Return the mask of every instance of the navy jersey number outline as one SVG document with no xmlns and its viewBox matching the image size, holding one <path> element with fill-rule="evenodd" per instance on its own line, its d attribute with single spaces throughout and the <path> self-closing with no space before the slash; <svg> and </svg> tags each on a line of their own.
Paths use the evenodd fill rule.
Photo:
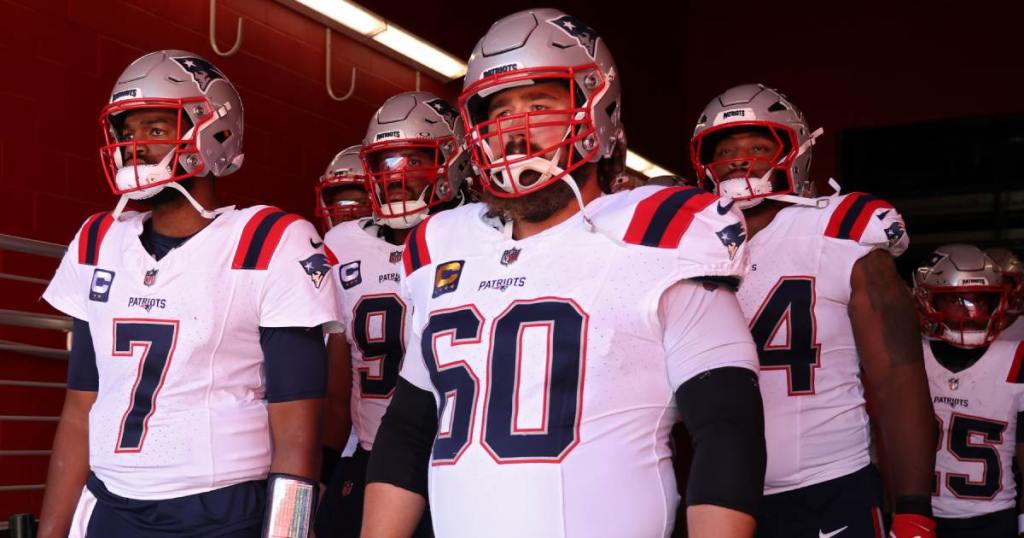
<svg viewBox="0 0 1024 538">
<path fill-rule="evenodd" d="M 179 320 L 140 319 L 136 318 L 114 318 L 113 326 L 112 356 L 134 358 L 136 348 L 141 348 L 136 378 L 130 394 L 130 400 L 121 420 L 114 453 L 141 453 L 148 430 L 148 422 L 156 410 L 157 399 L 171 364 L 179 332 Z"/>
<path fill-rule="evenodd" d="M 786 370 L 788 395 L 792 396 L 815 395 L 815 377 L 817 368 L 821 367 L 820 356 L 821 345 L 817 341 L 816 320 L 814 309 L 816 300 L 815 289 L 815 278 L 811 276 L 785 276 L 780 278 L 767 296 L 750 323 L 751 334 L 757 349 L 761 370 Z M 786 344 L 781 345 L 770 345 L 784 323 L 786 327 Z"/>
<path fill-rule="evenodd" d="M 939 430 L 946 435 L 945 447 L 958 461 L 980 463 L 983 467 L 981 481 L 972 481 L 968 474 L 946 472 L 945 485 L 956 498 L 991 500 L 1002 488 L 1002 465 L 1001 456 L 997 447 L 1002 444 L 1007 422 L 957 413 L 952 413 L 948 431 Z M 984 439 L 981 445 L 972 443 L 971 435 L 981 435 Z M 936 472 L 936 487 L 939 482 L 939 473 Z"/>
<path fill-rule="evenodd" d="M 493 320 L 490 343 L 487 356 L 488 382 L 486 386 L 484 424 L 480 432 L 480 444 L 497 463 L 559 462 L 579 443 L 586 353 L 586 336 L 589 317 L 574 300 L 552 297 L 515 301 Z M 452 346 L 479 343 L 484 319 L 475 306 L 467 305 L 432 312 L 421 340 L 424 361 L 441 401 L 438 409 L 439 427 L 433 450 L 432 465 L 454 464 L 470 445 L 473 430 L 479 380 L 465 361 L 449 361 L 442 367 L 438 361 L 436 341 L 441 337 L 450 337 Z M 531 327 L 547 328 L 548 350 L 545 365 L 546 389 L 544 393 L 542 426 L 538 428 L 519 428 L 518 423 L 519 380 L 523 358 L 521 346 L 522 331 Z"/>
<path fill-rule="evenodd" d="M 406 305 L 395 293 L 362 296 L 353 308 L 352 334 L 353 340 L 362 353 L 362 361 L 370 363 L 378 363 L 377 374 L 372 374 L 370 366 L 357 368 L 360 381 L 360 393 L 362 397 L 370 399 L 386 399 L 392 396 L 397 382 L 405 351 L 405 319 Z M 381 316 L 382 339 L 370 339 L 369 321 L 375 316 Z"/>
</svg>

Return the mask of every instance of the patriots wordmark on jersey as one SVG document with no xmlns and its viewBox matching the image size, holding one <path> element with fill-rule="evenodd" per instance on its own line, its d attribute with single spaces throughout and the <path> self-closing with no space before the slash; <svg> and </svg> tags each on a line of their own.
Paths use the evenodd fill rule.
<svg viewBox="0 0 1024 538">
<path fill-rule="evenodd" d="M 386 410 L 396 385 L 406 346 L 405 333 L 407 318 L 410 313 L 400 294 L 403 246 L 391 244 L 380 235 L 381 228 L 368 218 L 341 223 L 325 235 L 325 244 L 339 257 L 335 272 L 339 285 L 341 320 L 351 349 L 352 376 L 351 414 L 354 428 L 360 444 L 365 450 L 371 450 L 381 418 Z"/>
<path fill-rule="evenodd" d="M 940 433 L 936 457 L 935 487 L 933 491 L 932 506 L 936 516 L 946 518 L 969 518 L 1011 508 L 1016 505 L 1016 487 L 1012 465 L 1021 434 L 1018 418 L 1024 409 L 1024 342 L 994 341 L 976 363 L 957 373 L 944 367 L 936 358 L 926 339 L 924 353 L 929 385 Z"/>
<path fill-rule="evenodd" d="M 325 251 L 310 244 L 320 239 L 310 223 L 272 207 L 259 206 L 224 213 L 189 240 L 157 261 L 144 249 L 139 237 L 149 213 L 126 213 L 117 221 L 107 212 L 89 218 L 71 244 L 43 298 L 59 310 L 89 323 L 98 374 L 97 398 L 89 416 L 89 462 L 92 470 L 114 494 L 132 499 L 163 499 L 191 495 L 267 476 L 272 452 L 267 413 L 266 388 L 259 328 L 264 327 L 316 327 L 339 319 Z"/>
<path fill-rule="evenodd" d="M 436 214 L 411 231 L 404 254 L 403 298 L 412 311 L 402 378 L 435 396 L 440 420 L 431 455 L 429 495 L 435 532 L 441 536 L 667 536 L 671 531 L 678 501 L 667 435 L 679 416 L 673 393 L 681 384 L 704 371 L 729 365 L 755 370 L 755 355 L 738 306 L 729 288 L 700 278 L 737 282 L 744 276 L 747 256 L 742 216 L 715 196 L 696 189 L 645 187 L 596 199 L 585 209 L 601 232 L 590 231 L 580 214 L 523 240 L 512 239 L 511 224 L 487 217 L 485 205 L 473 204 Z"/>
</svg>

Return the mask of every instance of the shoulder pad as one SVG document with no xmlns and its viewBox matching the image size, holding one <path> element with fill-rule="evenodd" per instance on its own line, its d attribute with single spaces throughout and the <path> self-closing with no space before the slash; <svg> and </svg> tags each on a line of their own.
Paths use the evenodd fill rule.
<svg viewBox="0 0 1024 538">
<path fill-rule="evenodd" d="M 233 260 L 232 269 L 253 270 L 266 270 L 269 266 L 272 256 L 289 224 L 303 219 L 298 215 L 290 214 L 275 207 L 265 207 L 250 217 L 243 230 Z"/>
<path fill-rule="evenodd" d="M 427 218 L 412 228 L 406 239 L 403 255 L 403 261 L 405 272 L 407 277 L 422 266 L 430 264 L 431 261 L 426 239 L 426 226 L 433 216 L 428 216 Z"/>
<path fill-rule="evenodd" d="M 104 238 L 114 221 L 111 211 L 95 213 L 87 219 L 80 230 L 78 238 L 78 263 L 85 265 L 90 265 L 95 266 L 98 260 L 101 246 Z"/>
<path fill-rule="evenodd" d="M 637 203 L 634 212 L 622 241 L 627 243 L 652 247 L 673 249 L 678 247 L 681 239 L 689 227 L 695 215 L 717 201 L 720 197 L 693 187 L 674 187 L 659 190 Z M 725 209 L 726 213 L 732 204 L 731 200 Z"/>
<path fill-rule="evenodd" d="M 1007 382 L 1017 384 L 1024 383 L 1024 368 L 1022 368 L 1022 363 L 1024 363 L 1024 341 L 1020 341 L 1017 345 L 1015 349 L 1011 366 L 1007 379 Z"/>
</svg>

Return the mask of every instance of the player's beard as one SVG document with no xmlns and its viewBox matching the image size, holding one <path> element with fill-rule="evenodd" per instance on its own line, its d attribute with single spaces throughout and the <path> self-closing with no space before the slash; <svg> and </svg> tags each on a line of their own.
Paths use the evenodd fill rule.
<svg viewBox="0 0 1024 538">
<path fill-rule="evenodd" d="M 489 208 L 489 215 L 503 217 L 510 220 L 534 223 L 546 220 L 574 199 L 574 193 L 564 181 L 560 180 L 529 194 L 512 198 L 495 196 L 485 188 L 481 194 L 481 199 Z M 506 144 L 505 155 L 516 154 L 538 154 L 542 149 L 532 145 L 527 149 L 524 138 L 514 138 Z M 540 173 L 532 170 L 525 170 L 521 173 L 520 180 L 523 185 L 531 185 L 540 179 Z M 572 176 L 578 187 L 582 188 L 582 182 L 578 177 Z M 585 173 L 581 168 L 577 173 Z"/>
<path fill-rule="evenodd" d="M 495 216 L 502 216 L 507 219 L 534 223 L 546 220 L 574 200 L 574 194 L 568 185 L 564 181 L 559 180 L 535 192 L 523 196 L 512 198 L 498 197 L 485 190 L 481 194 L 481 199 L 489 208 L 489 214 Z M 578 178 L 572 177 L 578 187 L 582 187 L 582 183 Z M 533 171 L 524 171 L 523 174 L 538 174 Z"/>
</svg>

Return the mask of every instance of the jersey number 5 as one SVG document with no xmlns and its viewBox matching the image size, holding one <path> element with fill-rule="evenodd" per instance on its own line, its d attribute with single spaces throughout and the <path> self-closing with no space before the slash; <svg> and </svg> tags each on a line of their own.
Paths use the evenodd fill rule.
<svg viewBox="0 0 1024 538">
<path fill-rule="evenodd" d="M 148 422 L 156 409 L 156 401 L 165 379 L 175 349 L 179 326 L 178 320 L 126 319 L 113 319 L 113 357 L 135 358 L 137 348 L 140 354 L 137 373 L 126 411 L 122 417 L 115 453 L 136 453 L 142 450 L 148 428 Z"/>
<path fill-rule="evenodd" d="M 757 350 L 762 370 L 787 370 L 788 394 L 794 396 L 815 394 L 815 371 L 820 365 L 820 345 L 816 340 L 816 321 L 814 313 L 815 281 L 812 276 L 789 276 L 780 278 L 749 325 Z"/>
<path fill-rule="evenodd" d="M 981 479 L 977 481 L 971 479 L 970 475 L 946 472 L 946 486 L 957 498 L 990 500 L 1002 489 L 1002 466 L 998 447 L 1003 441 L 1003 433 L 1009 424 L 1005 422 L 954 413 L 951 418 L 948 431 L 944 432 L 942 422 L 938 417 L 940 436 L 938 450 L 942 449 L 942 434 L 946 436 L 946 445 L 950 453 L 960 462 L 973 462 L 981 464 Z M 935 473 L 935 486 L 933 494 L 938 494 L 941 481 L 940 473 Z"/>
</svg>

